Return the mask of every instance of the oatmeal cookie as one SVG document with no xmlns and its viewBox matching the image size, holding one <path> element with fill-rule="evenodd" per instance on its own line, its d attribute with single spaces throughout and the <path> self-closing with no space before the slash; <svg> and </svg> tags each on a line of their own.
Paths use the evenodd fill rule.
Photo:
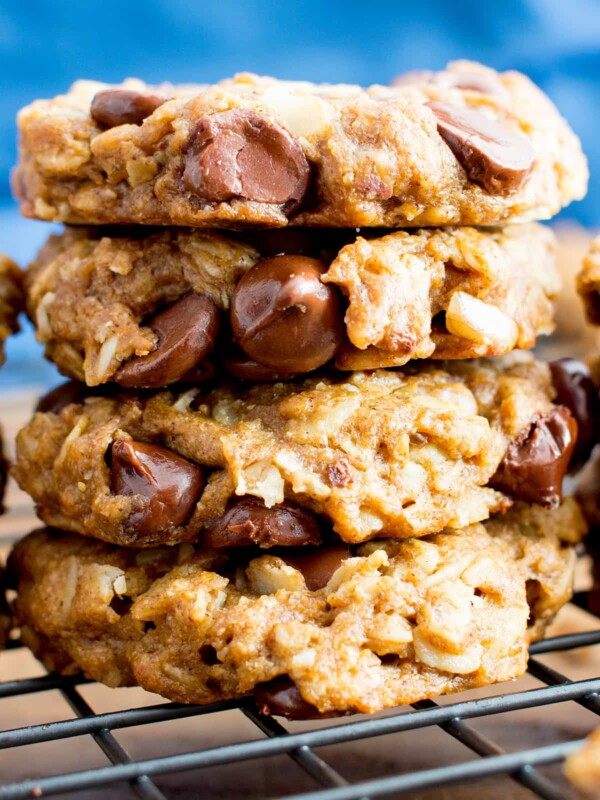
<svg viewBox="0 0 600 800">
<path fill-rule="evenodd" d="M 12 625 L 10 613 L 5 594 L 5 578 L 4 571 L 1 561 L 0 564 L 0 651 L 6 646 Z"/>
<path fill-rule="evenodd" d="M 267 226 L 410 227 L 414 226 L 481 225 L 551 218 L 562 206 L 585 195 L 588 169 L 578 140 L 547 97 L 526 77 L 516 72 L 499 73 L 475 63 L 463 61 L 450 64 L 443 72 L 413 75 L 394 86 L 317 85 L 242 74 L 212 86 L 148 86 L 133 78 L 117 86 L 79 80 L 66 95 L 34 102 L 19 113 L 20 157 L 12 182 L 25 216 L 81 224 L 142 224 L 216 227 L 249 224 Z"/>
<path fill-rule="evenodd" d="M 555 263 L 555 240 L 549 229 L 533 224 L 484 231 L 473 228 L 425 229 L 414 232 L 366 232 L 367 238 L 345 231 L 293 229 L 255 232 L 240 236 L 190 229 L 67 229 L 63 234 L 51 237 L 25 275 L 28 309 L 47 354 L 64 374 L 93 386 L 113 381 L 129 388 L 162 387 L 183 379 L 200 365 L 209 376 L 211 364 L 251 380 L 304 373 L 329 363 L 346 370 L 399 366 L 414 358 L 467 358 L 501 354 L 534 346 L 537 335 L 551 332 L 555 296 L 561 288 Z"/>
<path fill-rule="evenodd" d="M 575 788 L 582 800 L 600 800 L 600 728 L 594 731 L 586 740 L 582 748 L 569 756 L 565 761 L 564 770 L 565 775 Z"/>
<path fill-rule="evenodd" d="M 425 362 L 418 368 L 313 378 L 285 383 L 219 386 L 207 392 L 198 387 L 187 391 L 81 397 L 81 385 L 68 385 L 42 402 L 42 410 L 18 433 L 15 478 L 36 502 L 38 513 L 46 524 L 120 544 L 142 546 L 198 540 L 201 531 L 213 530 L 218 521 L 250 496 L 275 513 L 284 501 L 315 515 L 346 542 L 359 542 L 378 537 L 414 537 L 481 520 L 517 499 L 553 506 L 560 502 L 562 479 L 574 450 L 578 423 L 566 407 L 554 405 L 549 367 L 524 353 L 501 358 L 460 362 Z M 243 533 L 252 523 L 252 512 L 231 524 Z"/>
<path fill-rule="evenodd" d="M 577 277 L 577 289 L 583 301 L 587 317 L 589 322 L 594 325 L 600 325 L 600 236 L 598 236 L 591 243 L 588 253 L 583 260 L 583 266 Z"/>
<path fill-rule="evenodd" d="M 188 545 L 141 551 L 107 545 L 71 534 L 41 530 L 18 543 L 9 560 L 10 575 L 18 594 L 14 612 L 25 642 L 50 670 L 84 673 L 111 686 L 138 685 L 178 702 L 207 703 L 254 692 L 262 711 L 299 718 L 354 712 L 369 712 L 518 677 L 527 668 L 527 643 L 541 637 L 548 622 L 571 596 L 575 555 L 573 545 L 585 530 L 577 506 L 571 499 L 554 511 L 519 504 L 505 516 L 422 539 L 372 541 L 323 564 L 328 548 L 313 548 L 300 564 L 284 552 L 276 555 L 245 551 L 243 556 Z"/>
<path fill-rule="evenodd" d="M 22 273 L 18 266 L 6 256 L 0 254 L 0 366 L 5 362 L 3 344 L 10 334 L 18 330 L 17 318 L 23 306 L 22 285 Z"/>
</svg>

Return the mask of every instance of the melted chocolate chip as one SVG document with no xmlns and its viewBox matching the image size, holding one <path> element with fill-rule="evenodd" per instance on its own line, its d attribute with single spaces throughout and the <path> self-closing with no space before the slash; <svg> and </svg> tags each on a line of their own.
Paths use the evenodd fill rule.
<svg viewBox="0 0 600 800">
<path fill-rule="evenodd" d="M 84 400 L 86 396 L 86 390 L 85 385 L 75 381 L 67 381 L 50 391 L 39 399 L 35 409 L 37 412 L 58 414 L 67 406 L 73 404 L 81 404 Z"/>
<path fill-rule="evenodd" d="M 134 124 L 139 125 L 161 105 L 165 102 L 166 98 L 155 95 L 151 95 L 129 90 L 106 90 L 98 93 L 94 96 L 91 106 L 91 115 L 95 122 L 106 129 L 125 124 Z"/>
<path fill-rule="evenodd" d="M 113 494 L 131 496 L 140 495 L 148 500 L 138 509 L 133 511 L 127 522 L 128 528 L 139 534 L 142 539 L 184 524 L 191 514 L 205 485 L 204 471 L 197 465 L 162 446 L 125 439 L 116 439 L 110 449 L 110 455 Z"/>
<path fill-rule="evenodd" d="M 289 720 L 308 720 L 325 718 L 338 715 L 334 714 L 323 714 L 314 706 L 303 699 L 294 682 L 288 676 L 284 675 L 267 682 L 257 684 L 254 689 L 254 697 L 261 714 L 282 716 Z"/>
<path fill-rule="evenodd" d="M 577 421 L 578 431 L 577 441 L 570 466 L 573 469 L 583 465 L 588 459 L 599 438 L 599 426 L 600 404 L 597 391 L 590 374 L 588 367 L 582 362 L 573 358 L 563 358 L 550 363 L 550 368 L 554 387 L 556 391 L 556 403 L 567 407 Z"/>
<path fill-rule="evenodd" d="M 231 307 L 231 322 L 235 340 L 250 358 L 272 369 L 293 374 L 311 371 L 323 365 L 335 355 L 342 341 L 342 315 L 337 289 L 320 281 L 327 268 L 323 262 L 304 256 L 294 255 L 276 257 L 259 262 L 242 277 L 234 292 Z"/>
<path fill-rule="evenodd" d="M 293 378 L 294 374 L 271 369 L 251 359 L 241 351 L 239 354 L 229 355 L 223 359 L 223 363 L 228 372 L 240 381 L 257 382 L 268 382 L 286 380 Z"/>
<path fill-rule="evenodd" d="M 535 161 L 535 154 L 531 145 L 525 137 L 472 109 L 455 107 L 441 102 L 426 103 L 436 117 L 438 132 L 449 147 L 467 174 L 468 179 L 480 185 L 491 194 L 505 195 L 517 190 L 521 187 L 531 172 Z"/>
<path fill-rule="evenodd" d="M 296 206 L 303 198 L 309 186 L 310 168 L 303 151 L 298 142 L 279 124 L 269 121 L 252 111 L 241 109 L 234 109 L 201 118 L 192 130 L 186 148 L 183 181 L 187 189 L 202 199 L 213 202 L 226 202 L 234 198 L 273 204 L 291 203 Z"/>
<path fill-rule="evenodd" d="M 352 557 L 352 552 L 347 545 L 341 543 L 316 548 L 304 553 L 289 555 L 285 553 L 278 553 L 278 556 L 291 566 L 297 569 L 303 574 L 307 588 L 311 591 L 317 591 L 325 587 L 335 572 L 347 558 Z"/>
<path fill-rule="evenodd" d="M 146 356 L 133 357 L 120 367 L 115 376 L 114 381 L 127 388 L 159 388 L 182 379 L 185 375 L 198 366 L 214 347 L 219 329 L 219 311 L 213 300 L 205 295 L 197 295 L 192 293 L 185 296 L 156 315 L 146 323 L 158 337 L 158 342 L 154 350 Z"/>
<path fill-rule="evenodd" d="M 312 515 L 289 503 L 284 503 L 268 508 L 258 497 L 246 496 L 235 501 L 233 505 L 204 532 L 204 542 L 207 546 L 215 548 L 226 548 L 256 545 L 262 548 L 270 548 L 276 546 L 294 546 L 319 545 L 322 540 L 318 522 Z"/>
<path fill-rule="evenodd" d="M 295 228 L 264 228 L 247 232 L 245 239 L 257 249 L 263 257 L 268 258 L 280 255 L 301 255 L 318 256 L 320 245 L 318 238 L 312 230 Z"/>
<path fill-rule="evenodd" d="M 491 486 L 517 499 L 549 507 L 557 507 L 562 499 L 562 482 L 574 450 L 577 438 L 577 422 L 565 406 L 558 406 L 551 411 L 534 419 L 527 430 L 510 444 L 501 464 L 490 482 Z"/>
</svg>

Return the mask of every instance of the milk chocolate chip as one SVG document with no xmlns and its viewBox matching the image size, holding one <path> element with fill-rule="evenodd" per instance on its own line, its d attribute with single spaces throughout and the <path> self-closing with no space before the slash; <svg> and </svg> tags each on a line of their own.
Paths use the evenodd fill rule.
<svg viewBox="0 0 600 800">
<path fill-rule="evenodd" d="M 223 363 L 228 372 L 240 381 L 257 382 L 267 382 L 288 380 L 294 377 L 294 374 L 272 369 L 261 364 L 250 358 L 237 347 L 234 351 L 229 353 L 223 357 Z"/>
<path fill-rule="evenodd" d="M 516 499 L 549 507 L 557 507 L 562 499 L 562 482 L 574 450 L 577 438 L 577 422 L 565 406 L 557 406 L 551 411 L 534 419 L 526 431 L 511 443 L 497 471 L 490 482 L 491 486 L 502 491 Z"/>
<path fill-rule="evenodd" d="M 94 96 L 91 106 L 91 116 L 101 127 L 110 128 L 125 124 L 135 124 L 139 125 L 161 105 L 166 101 L 165 97 L 126 90 L 106 90 L 98 93 Z"/>
<path fill-rule="evenodd" d="M 284 675 L 267 682 L 257 684 L 254 688 L 254 697 L 261 714 L 282 716 L 289 720 L 310 720 L 338 716 L 334 714 L 323 714 L 314 706 L 303 699 L 295 684 L 288 676 Z"/>
<path fill-rule="evenodd" d="M 307 588 L 311 591 L 316 591 L 325 587 L 337 569 L 344 561 L 352 556 L 352 552 L 347 545 L 341 543 L 318 548 L 305 553 L 290 555 L 286 553 L 277 555 L 291 566 L 299 570 L 303 574 Z"/>
<path fill-rule="evenodd" d="M 212 351 L 217 337 L 219 325 L 219 311 L 213 300 L 205 295 L 198 295 L 190 293 L 156 315 L 146 323 L 159 338 L 154 350 L 149 355 L 130 358 L 117 372 L 114 381 L 127 388 L 160 388 L 181 379 L 199 364 Z"/>
<path fill-rule="evenodd" d="M 250 358 L 272 369 L 294 374 L 311 371 L 321 366 L 334 356 L 342 342 L 342 315 L 337 290 L 320 279 L 326 268 L 324 263 L 316 259 L 298 255 L 276 257 L 259 262 L 242 277 L 234 292 L 231 307 L 231 324 L 236 342 Z"/>
<path fill-rule="evenodd" d="M 436 116 L 438 132 L 450 148 L 471 181 L 480 185 L 491 194 L 507 195 L 519 189 L 532 171 L 535 159 L 535 152 L 527 139 L 472 109 L 455 107 L 441 102 L 426 103 Z"/>
<path fill-rule="evenodd" d="M 192 130 L 186 148 L 183 182 L 189 191 L 210 202 L 226 202 L 234 198 L 272 204 L 299 203 L 307 192 L 310 175 L 310 168 L 300 144 L 279 124 L 269 121 L 252 111 L 241 109 L 235 109 L 200 118 Z"/>
<path fill-rule="evenodd" d="M 67 381 L 47 393 L 39 399 L 35 408 L 36 412 L 58 414 L 67 406 L 73 404 L 81 404 L 84 400 L 86 396 L 85 386 L 77 381 Z"/>
<path fill-rule="evenodd" d="M 128 527 L 143 536 L 151 536 L 184 524 L 192 512 L 205 485 L 204 471 L 197 465 L 162 446 L 125 439 L 116 439 L 110 449 L 110 455 L 113 494 L 126 496 L 141 495 L 149 500 L 138 510 L 134 511 L 128 520 Z"/>
<path fill-rule="evenodd" d="M 284 546 L 319 545 L 321 541 L 321 534 L 317 520 L 312 515 L 289 503 L 284 503 L 268 508 L 258 497 L 247 496 L 235 501 L 233 505 L 204 532 L 204 542 L 208 547 L 223 548 L 257 545 L 263 548 L 268 548 L 279 545 Z"/>
<path fill-rule="evenodd" d="M 556 391 L 556 403 L 567 407 L 576 420 L 578 429 L 577 441 L 571 461 L 570 467 L 574 469 L 584 464 L 588 459 L 599 438 L 599 429 L 600 403 L 597 390 L 592 380 L 588 367 L 582 362 L 576 359 L 566 357 L 550 363 L 550 368 L 554 387 Z"/>
</svg>

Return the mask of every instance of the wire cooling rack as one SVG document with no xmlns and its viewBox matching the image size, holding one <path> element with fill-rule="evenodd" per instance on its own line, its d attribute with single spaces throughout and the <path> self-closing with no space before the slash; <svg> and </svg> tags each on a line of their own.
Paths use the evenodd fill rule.
<svg viewBox="0 0 600 800">
<path fill-rule="evenodd" d="M 545 766 L 560 761 L 582 745 L 582 740 L 562 741 L 533 748 L 507 751 L 478 730 L 474 720 L 546 706 L 575 703 L 596 714 L 600 714 L 600 676 L 574 681 L 539 660 L 538 656 L 600 644 L 600 628 L 588 632 L 557 636 L 532 645 L 528 672 L 541 686 L 523 691 L 515 690 L 493 696 L 450 702 L 440 705 L 432 701 L 421 702 L 387 716 L 340 719 L 296 733 L 275 719 L 261 716 L 251 698 L 199 707 L 167 703 L 97 714 L 81 692 L 90 682 L 81 676 L 63 677 L 52 674 L 0 683 L 0 723 L 3 717 L 2 704 L 43 692 L 58 691 L 75 714 L 71 719 L 0 731 L 0 755 L 4 749 L 58 741 L 68 748 L 70 740 L 90 736 L 108 760 L 106 766 L 10 783 L 4 782 L 0 773 L 0 800 L 14 800 L 59 795 L 66 798 L 77 792 L 100 790 L 105 797 L 119 784 L 130 796 L 155 800 L 180 796 L 156 785 L 162 778 L 205 768 L 271 759 L 276 756 L 290 757 L 312 780 L 313 789 L 295 794 L 293 784 L 283 797 L 298 800 L 344 800 L 356 798 L 423 796 L 419 793 L 433 788 L 435 797 L 445 787 L 482 781 L 491 776 L 504 776 L 526 788 L 535 796 L 552 800 L 565 800 L 566 787 L 542 772 Z M 396 774 L 385 773 L 368 780 L 351 781 L 330 764 L 318 751 L 331 745 L 363 743 L 372 738 L 436 728 L 464 744 L 464 758 L 451 764 Z M 199 725 L 210 725 L 215 716 L 234 709 L 256 726 L 258 738 L 203 748 L 190 752 L 135 760 L 117 739 L 120 730 L 157 725 L 155 734 L 160 735 L 158 723 L 195 717 Z M 586 609 L 586 593 L 577 594 L 573 602 Z M 31 769 L 35 774 L 35 756 L 31 753 Z M 11 649 L 21 646 L 12 642 Z"/>
</svg>

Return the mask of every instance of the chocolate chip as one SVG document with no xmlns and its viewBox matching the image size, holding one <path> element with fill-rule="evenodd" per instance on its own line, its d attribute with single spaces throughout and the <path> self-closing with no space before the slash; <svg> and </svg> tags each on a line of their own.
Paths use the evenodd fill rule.
<svg viewBox="0 0 600 800">
<path fill-rule="evenodd" d="M 134 124 L 139 125 L 161 105 L 166 102 L 166 98 L 155 95 L 145 94 L 139 92 L 127 90 L 106 90 L 98 93 L 94 96 L 91 106 L 91 116 L 101 127 L 110 128 L 125 124 Z"/>
<path fill-rule="evenodd" d="M 597 391 L 590 374 L 588 367 L 582 362 L 576 359 L 567 357 L 553 361 L 549 364 L 556 395 L 556 403 L 567 407 L 577 421 L 578 431 L 577 441 L 571 461 L 570 467 L 574 469 L 584 464 L 588 459 L 599 438 L 599 429 L 600 403 Z"/>
<path fill-rule="evenodd" d="M 264 118 L 252 111 L 241 109 L 232 110 L 202 117 L 193 128 L 186 147 L 183 181 L 188 190 L 207 201 L 226 202 L 234 198 L 271 204 L 300 203 L 309 186 L 310 168 L 300 144 L 280 125 Z"/>
<path fill-rule="evenodd" d="M 184 374 L 178 381 L 184 384 L 191 384 L 206 383 L 213 380 L 217 374 L 217 370 L 215 364 L 211 361 L 205 360 Z"/>
<path fill-rule="evenodd" d="M 258 497 L 244 496 L 238 500 L 226 511 L 224 515 L 213 522 L 204 532 L 204 542 L 207 546 L 215 548 L 225 548 L 255 545 L 265 548 L 276 546 L 292 546 L 319 545 L 322 540 L 319 524 L 314 516 L 289 503 L 284 503 L 268 508 Z"/>
<path fill-rule="evenodd" d="M 238 344 L 250 358 L 270 368 L 294 374 L 311 371 L 321 366 L 334 356 L 342 342 L 342 315 L 337 289 L 320 281 L 326 264 L 316 259 L 298 255 L 276 257 L 261 261 L 243 275 L 234 292 L 231 305 L 231 320 L 234 336 Z"/>
<path fill-rule="evenodd" d="M 219 311 L 213 300 L 205 295 L 197 295 L 192 293 L 185 296 L 156 315 L 145 324 L 158 336 L 158 342 L 154 350 L 146 356 L 140 356 L 129 359 L 116 373 L 114 380 L 121 385 L 128 388 L 159 388 L 179 380 L 198 365 L 212 351 L 217 337 L 219 325 Z"/>
<path fill-rule="evenodd" d="M 58 414 L 67 406 L 73 404 L 81 404 L 84 400 L 86 395 L 85 386 L 79 382 L 73 381 L 67 381 L 47 393 L 39 399 L 35 409 L 37 412 Z"/>
<path fill-rule="evenodd" d="M 271 369 L 251 359 L 240 351 L 240 354 L 226 356 L 223 360 L 223 364 L 230 374 L 239 380 L 253 382 L 267 382 L 284 380 L 288 380 L 294 377 L 294 374 Z"/>
<path fill-rule="evenodd" d="M 535 154 L 531 145 L 525 137 L 469 108 L 460 108 L 439 102 L 426 103 L 436 117 L 438 132 L 466 172 L 468 179 L 480 185 L 491 194 L 505 195 L 519 189 L 532 171 L 535 160 Z"/>
<path fill-rule="evenodd" d="M 549 507 L 557 507 L 562 499 L 562 482 L 570 461 L 577 439 L 577 422 L 565 406 L 557 406 L 551 411 L 534 419 L 526 430 L 514 441 L 510 444 L 501 464 L 490 482 L 491 486 L 517 499 Z"/>
<path fill-rule="evenodd" d="M 344 561 L 353 556 L 350 548 L 344 544 L 334 544 L 313 549 L 305 553 L 291 555 L 278 553 L 279 557 L 291 566 L 297 569 L 303 574 L 307 588 L 311 591 L 316 591 L 325 587 L 337 569 Z"/>
<path fill-rule="evenodd" d="M 308 720 L 325 718 L 338 715 L 336 714 L 323 714 L 314 706 L 303 699 L 295 684 L 288 676 L 284 675 L 267 682 L 257 684 L 254 688 L 254 698 L 261 714 L 282 716 L 289 720 Z"/>
<path fill-rule="evenodd" d="M 191 514 L 205 485 L 204 471 L 197 465 L 162 446 L 125 439 L 117 439 L 112 444 L 109 455 L 111 464 L 112 490 L 114 494 L 128 496 L 142 495 L 148 501 L 132 513 L 127 522 L 127 527 L 139 534 L 142 539 L 184 524 Z"/>
<path fill-rule="evenodd" d="M 279 255 L 290 255 L 297 254 L 313 256 L 319 256 L 320 242 L 314 232 L 306 229 L 291 228 L 275 229 L 264 228 L 251 231 L 245 237 L 249 243 L 256 247 L 263 257 L 271 257 Z"/>
</svg>

